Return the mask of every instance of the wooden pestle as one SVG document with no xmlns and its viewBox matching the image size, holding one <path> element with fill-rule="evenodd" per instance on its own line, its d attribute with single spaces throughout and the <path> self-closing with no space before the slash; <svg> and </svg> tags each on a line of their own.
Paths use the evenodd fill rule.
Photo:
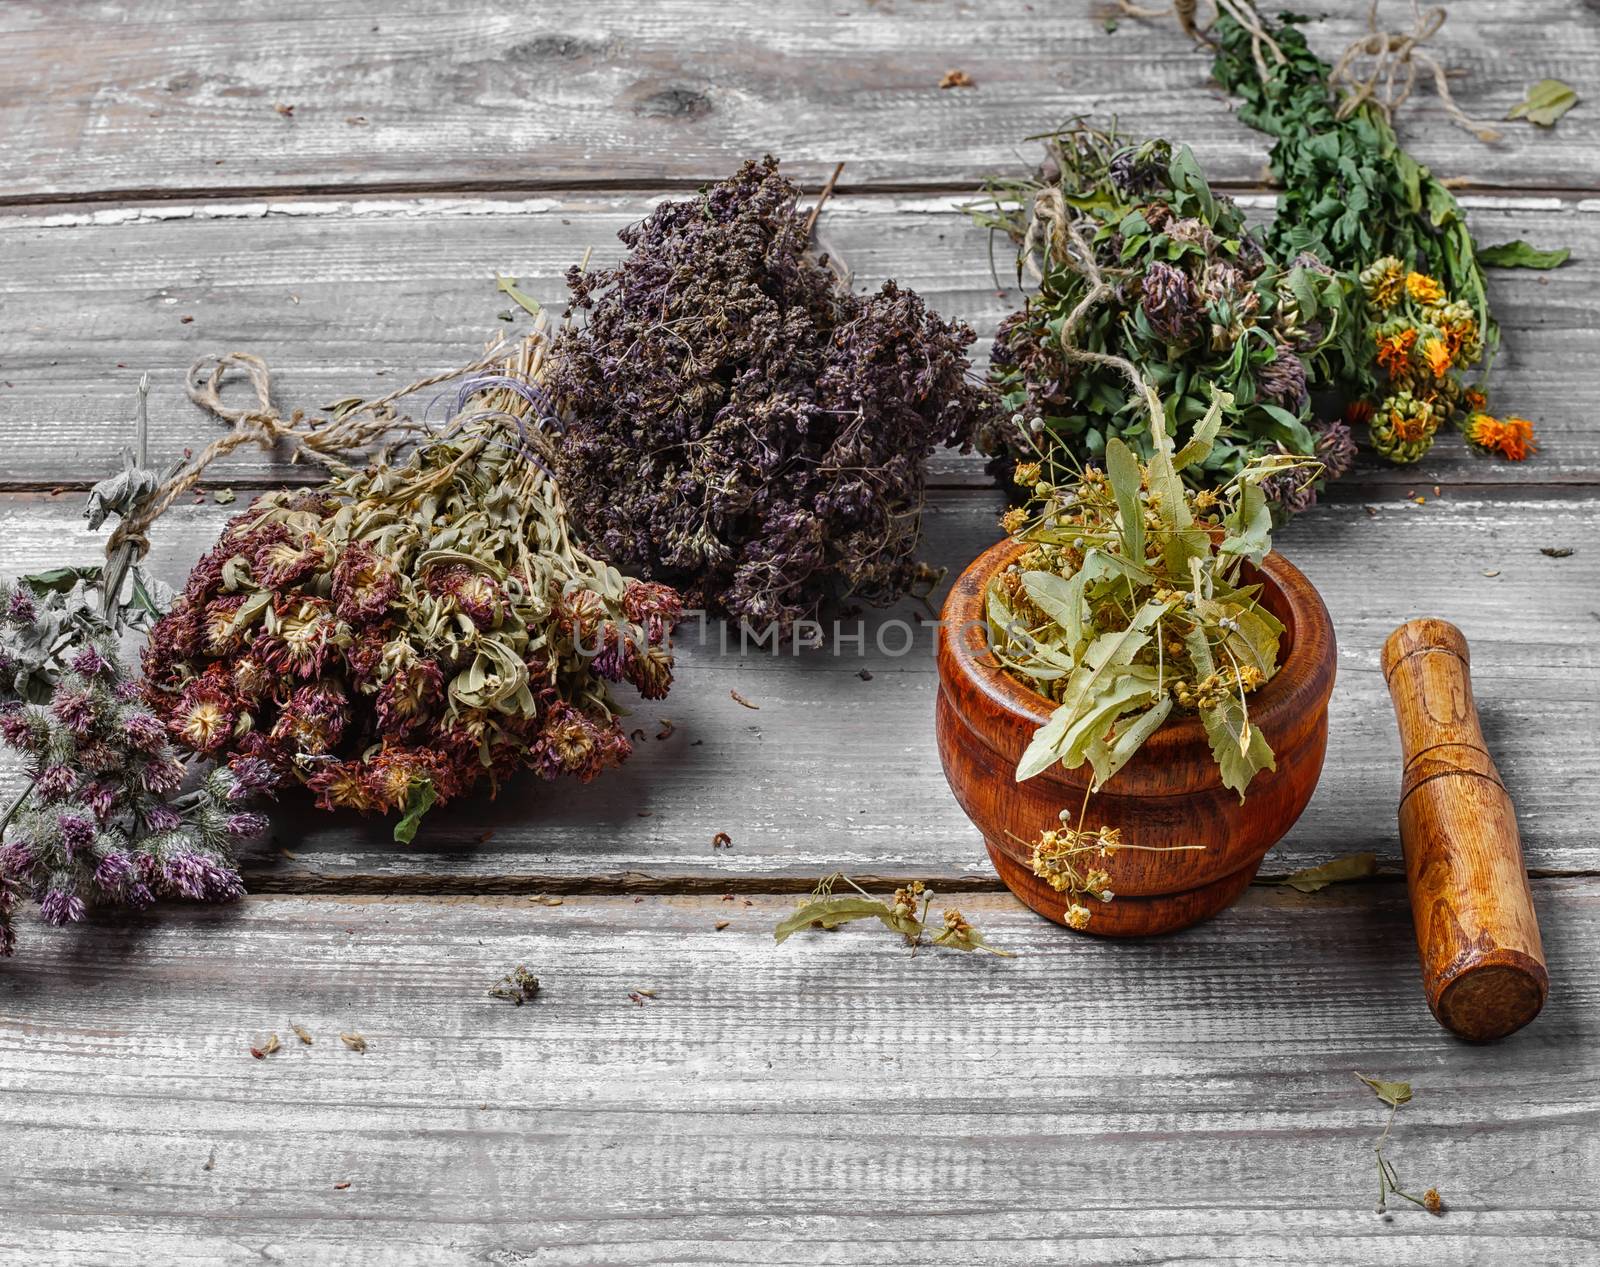
<svg viewBox="0 0 1600 1267">
<path fill-rule="evenodd" d="M 1548 975 L 1511 799 L 1487 750 L 1471 688 L 1467 641 L 1456 626 L 1438 619 L 1416 619 L 1397 628 L 1383 647 L 1382 666 L 1398 719 L 1404 762 L 1398 819 L 1427 1002 L 1440 1024 L 1464 1038 L 1487 1041 L 1513 1033 L 1538 1015 L 1548 993 Z"/>
</svg>

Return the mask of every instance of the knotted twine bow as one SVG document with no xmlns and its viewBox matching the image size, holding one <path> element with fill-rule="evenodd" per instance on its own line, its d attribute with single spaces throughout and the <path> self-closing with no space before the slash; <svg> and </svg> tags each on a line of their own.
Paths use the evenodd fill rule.
<svg viewBox="0 0 1600 1267">
<path fill-rule="evenodd" d="M 1329 74 L 1329 87 L 1345 91 L 1335 113 L 1342 120 L 1368 102 L 1391 123 L 1394 111 L 1408 99 L 1416 83 L 1419 67 L 1430 74 L 1441 102 L 1453 123 L 1487 143 L 1500 139 L 1501 133 L 1488 123 L 1471 118 L 1456 102 L 1448 84 L 1449 71 L 1422 45 L 1438 33 L 1448 14 L 1442 5 L 1423 10 L 1418 0 L 1410 0 L 1414 27 L 1408 32 L 1385 32 L 1378 26 L 1378 0 L 1372 0 L 1368 15 L 1368 34 L 1350 43 Z M 1252 53 L 1261 82 L 1268 83 L 1273 75 L 1268 53 L 1275 64 L 1283 64 L 1287 58 L 1262 23 L 1250 0 L 1212 0 L 1214 14 L 1203 26 L 1197 22 L 1198 0 L 1175 0 L 1167 8 L 1148 9 L 1127 0 L 1117 0 L 1122 13 L 1138 18 L 1175 17 L 1182 30 L 1198 43 L 1213 44 L 1208 29 L 1225 13 L 1250 35 Z"/>
<path fill-rule="evenodd" d="M 204 357 L 192 364 L 184 379 L 189 399 L 232 427 L 229 433 L 219 436 L 126 510 L 108 539 L 108 596 L 118 593 L 129 562 L 144 556 L 149 547 L 148 532 L 153 523 L 182 496 L 195 488 L 209 464 L 251 442 L 269 451 L 285 440 L 293 444 L 292 461 L 307 453 L 335 473 L 348 468 L 339 458 L 366 448 L 387 435 L 426 434 L 429 425 L 395 415 L 394 402 L 418 391 L 482 369 L 501 357 L 507 344 L 502 340 L 471 364 L 428 376 L 370 401 L 341 402 L 331 420 L 309 418 L 298 408 L 285 417 L 271 404 L 271 373 L 263 358 L 242 351 Z M 255 393 L 255 405 L 236 409 L 221 399 L 222 382 L 231 369 L 244 372 Z"/>
</svg>

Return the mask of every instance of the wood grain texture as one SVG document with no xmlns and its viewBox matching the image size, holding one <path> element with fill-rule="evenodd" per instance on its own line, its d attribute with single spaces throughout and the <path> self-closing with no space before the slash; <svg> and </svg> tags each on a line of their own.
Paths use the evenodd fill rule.
<svg viewBox="0 0 1600 1267">
<path fill-rule="evenodd" d="M 1265 166 L 1266 142 L 1232 118 L 1232 103 L 1209 79 L 1210 62 L 1168 21 L 1103 26 L 1110 4 L 1043 5 L 1022 0 L 812 0 L 780 7 L 753 0 L 668 0 L 643 7 L 614 0 L 491 0 L 466 6 L 434 0 L 333 5 L 305 0 L 242 9 L 226 0 L 106 0 L 65 5 L 46 0 L 14 0 L 0 8 L 0 131 L 10 139 L 0 166 L 0 190 L 10 200 L 172 190 L 348 190 L 677 183 L 693 185 L 765 150 L 787 158 L 814 183 L 844 159 L 850 186 L 967 183 L 1009 162 L 1022 138 L 1081 113 L 1118 114 L 1129 128 L 1186 139 L 1218 176 L 1253 182 Z M 1464 108 L 1497 120 L 1544 75 L 1582 86 L 1600 81 L 1600 26 L 1586 9 L 1554 0 L 1457 5 L 1435 46 L 1444 63 L 1463 72 L 1453 88 Z M 1600 187 L 1600 115 L 1576 110 L 1550 132 L 1512 123 L 1503 142 L 1487 147 L 1449 124 L 1430 90 L 1420 90 L 1401 120 L 1404 139 L 1442 174 L 1519 188 Z M 1365 0 L 1330 0 L 1309 38 L 1330 59 L 1365 29 Z M 954 66 L 968 71 L 976 88 L 941 91 L 940 80 Z"/>
<path fill-rule="evenodd" d="M 944 604 L 938 643 L 937 747 L 951 792 L 983 836 L 991 859 L 1006 887 L 1035 910 L 1063 924 L 1069 899 L 1033 873 L 1031 849 L 1040 832 L 1060 824 L 1115 828 L 1126 847 L 1111 858 L 1081 861 L 1107 871 L 1116 898 L 1106 906 L 1094 901 L 1087 931 L 1097 935 L 1136 936 L 1174 931 L 1213 915 L 1236 899 L 1256 873 L 1266 853 L 1293 825 L 1307 806 L 1321 773 L 1328 739 L 1328 701 L 1335 679 L 1337 650 L 1328 611 L 1304 574 L 1275 552 L 1260 567 L 1261 603 L 1283 625 L 1282 658 L 1272 679 L 1251 701 L 1250 720 L 1272 745 L 1276 768 L 1257 772 L 1244 799 L 1224 785 L 1204 727 L 1195 715 L 1174 714 L 1103 789 L 1091 797 L 1095 771 L 1087 763 L 1072 771 L 1057 764 L 1021 783 L 1014 777 L 1021 757 L 1054 711 L 1053 704 L 995 667 L 986 623 L 991 585 L 1029 546 L 1008 539 L 983 552 L 958 578 Z"/>
<path fill-rule="evenodd" d="M 217 427 L 183 396 L 182 373 L 200 355 L 231 350 L 258 352 L 272 365 L 280 408 L 315 408 L 349 394 L 375 395 L 474 358 L 487 338 L 512 328 L 496 318 L 511 307 L 493 285 L 496 274 L 514 275 L 537 300 L 559 306 L 566 295 L 562 274 L 592 246 L 598 263 L 619 257 L 616 231 L 649 212 L 648 196 L 521 199 L 399 199 L 161 204 L 0 214 L 0 432 L 0 488 L 86 485 L 116 468 L 118 448 L 129 441 L 134 385 L 149 370 L 152 453 L 173 456 L 208 439 Z M 1490 293 L 1506 336 L 1493 376 L 1496 406 L 1536 420 L 1541 452 L 1520 466 L 1474 456 L 1456 435 L 1444 435 L 1418 467 L 1399 469 L 1368 454 L 1337 495 L 1363 498 L 1366 489 L 1463 485 L 1593 484 L 1600 481 L 1600 430 L 1594 426 L 1593 331 L 1600 326 L 1600 200 L 1469 199 L 1473 228 L 1486 243 L 1518 238 L 1572 248 L 1575 259 L 1553 273 L 1493 270 Z M 862 287 L 895 276 L 943 313 L 970 321 L 981 335 L 974 362 L 986 366 L 988 337 L 1019 297 L 997 291 L 995 271 L 1006 278 L 1006 246 L 997 244 L 992 268 L 988 236 L 955 210 L 961 198 L 844 197 L 832 201 L 820 224 L 825 244 L 849 263 Z M 212 482 L 307 480 L 315 473 L 250 448 L 211 469 Z M 930 467 L 936 483 L 979 485 L 989 482 L 978 459 L 944 451 Z"/>
<path fill-rule="evenodd" d="M 715 624 L 703 643 L 691 625 L 680 632 L 681 673 L 672 697 L 635 714 L 646 736 L 628 765 L 585 787 L 518 782 L 496 799 L 432 814 L 415 847 L 396 848 L 382 822 L 291 811 L 279 820 L 278 842 L 296 857 L 268 852 L 252 863 L 252 888 L 400 886 L 457 890 L 697 885 L 707 888 L 806 885 L 830 870 L 995 883 L 978 835 L 945 788 L 934 741 L 934 631 L 907 606 L 891 628 L 882 613 L 865 615 L 864 648 L 841 641 L 841 655 L 741 653 L 736 630 L 724 655 Z M 1332 613 L 1341 655 L 1324 776 L 1308 810 L 1265 864 L 1270 875 L 1367 848 L 1399 868 L 1394 818 L 1401 764 L 1393 716 L 1378 665 L 1381 643 L 1400 620 L 1425 613 L 1453 619 L 1473 642 L 1476 690 L 1489 742 L 1519 810 L 1529 865 L 1536 870 L 1600 869 L 1595 834 L 1600 752 L 1581 739 L 1600 732 L 1600 700 L 1596 696 L 1600 506 L 1593 501 L 1489 501 L 1431 496 L 1423 507 L 1401 499 L 1331 507 L 1293 523 L 1277 544 L 1313 581 Z M 73 557 L 91 561 L 100 547 L 78 520 L 75 496 L 14 495 L 0 500 L 0 574 Z M 999 537 L 997 494 L 941 493 L 927 512 L 925 558 L 956 573 Z M 154 570 L 176 583 L 239 506 L 208 504 L 176 508 L 155 533 Z M 1568 559 L 1543 556 L 1545 545 L 1577 548 Z M 668 740 L 654 740 L 662 716 L 676 723 Z M 733 836 L 731 851 L 711 848 L 718 830 Z M 761 707 L 751 712 L 728 698 L 732 689 Z"/>
<path fill-rule="evenodd" d="M 1473 696 L 1466 639 L 1454 625 L 1432 618 L 1407 621 L 1383 644 L 1382 667 L 1397 714 L 1404 765 L 1398 819 L 1429 1008 L 1444 1027 L 1475 1041 L 1501 1038 L 1535 1019 L 1547 996 L 1549 981 L 1512 802 L 1487 747 Z"/>
<path fill-rule="evenodd" d="M 261 899 L 60 933 L 29 926 L 0 988 L 0 1258 L 33 1264 L 297 1262 L 636 1264 L 905 1262 L 971 1265 L 1232 1261 L 1373 1264 L 1582 1263 L 1600 1254 L 1593 1194 L 1600 1181 L 1600 1075 L 1589 1060 L 1600 1008 L 1600 880 L 1537 881 L 1556 992 L 1536 1025 L 1490 1050 L 1458 1042 L 1434 1025 L 1417 988 L 1404 887 L 1395 881 L 1337 886 L 1311 896 L 1260 887 L 1215 920 L 1175 937 L 1122 944 L 1071 937 L 1001 894 L 959 899 L 970 919 L 1017 959 L 906 950 L 886 931 L 858 926 L 772 945 L 771 929 L 792 900 L 571 898 L 555 909 L 520 900 Z M 1375 1215 L 1374 1143 L 1387 1111 L 1351 1071 L 1415 1083 L 1386 1152 L 1407 1185 L 1439 1187 L 1450 1210 L 1438 1220 L 1399 1201 L 1390 1223 Z M 519 1009 L 484 994 L 515 963 L 540 976 L 539 1000 Z M 261 1062 L 247 1048 L 271 1031 L 286 1045 Z M 367 1053 L 344 1049 L 338 1032 L 360 1031 Z"/>
</svg>

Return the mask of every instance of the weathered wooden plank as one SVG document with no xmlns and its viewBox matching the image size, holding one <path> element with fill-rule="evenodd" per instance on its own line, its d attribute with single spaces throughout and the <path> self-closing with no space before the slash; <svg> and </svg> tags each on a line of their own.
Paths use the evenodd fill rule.
<svg viewBox="0 0 1600 1267">
<path fill-rule="evenodd" d="M 907 608 L 865 618 L 865 647 L 840 641 L 840 655 L 740 653 L 736 630 L 722 650 L 720 624 L 680 631 L 681 674 L 669 700 L 639 708 L 636 723 L 646 734 L 629 764 L 586 787 L 521 780 L 491 804 L 473 802 L 434 812 L 414 847 L 395 847 L 381 822 L 291 812 L 280 817 L 276 842 L 295 856 L 266 853 L 251 864 L 253 888 L 351 891 L 380 885 L 414 891 L 567 891 L 597 884 L 615 888 L 800 886 L 831 870 L 993 884 L 980 841 L 945 788 L 934 743 L 933 629 Z M 1311 807 L 1266 864 L 1273 875 L 1357 849 L 1375 849 L 1391 868 L 1399 859 L 1393 807 L 1399 784 L 1398 739 L 1379 667 L 1381 642 L 1401 620 L 1426 613 L 1454 620 L 1472 642 L 1474 680 L 1489 740 L 1518 806 L 1530 867 L 1545 870 L 1600 870 L 1600 847 L 1594 838 L 1600 756 L 1588 739 L 1600 731 L 1596 643 L 1600 508 L 1594 501 L 1494 502 L 1432 497 L 1424 507 L 1393 498 L 1370 517 L 1360 505 L 1339 505 L 1298 521 L 1280 539 L 1283 548 L 1319 586 L 1334 618 L 1341 650 L 1326 769 Z M 63 542 L 75 558 L 92 559 L 96 548 L 66 499 L 16 494 L 0 502 L 0 574 L 62 560 Z M 957 572 L 998 536 L 995 494 L 944 493 L 928 511 L 926 558 Z M 211 542 L 229 510 L 208 505 L 178 508 L 158 528 L 153 568 L 173 583 Z M 1570 558 L 1548 559 L 1540 546 L 1575 546 Z M 655 740 L 662 716 L 675 722 L 670 739 Z M 760 706 L 752 713 L 729 698 L 732 689 Z M 713 850 L 711 837 L 729 832 L 732 849 Z"/>
<path fill-rule="evenodd" d="M 511 328 L 495 318 L 508 307 L 493 285 L 497 273 L 514 275 L 536 298 L 559 305 L 566 295 L 561 275 L 592 246 L 601 261 L 620 253 L 615 231 L 648 211 L 648 198 L 297 200 L 278 202 L 177 204 L 0 215 L 0 423 L 6 443 L 0 462 L 0 488 L 92 482 L 117 466 L 117 449 L 129 439 L 133 386 L 142 370 L 152 372 L 152 451 L 167 455 L 204 442 L 217 430 L 182 394 L 182 373 L 198 355 L 239 348 L 263 354 L 275 368 L 280 406 L 311 408 L 353 392 L 380 394 L 420 375 L 471 360 L 486 338 Z M 1474 457 L 1456 437 L 1445 436 L 1421 466 L 1402 470 L 1370 457 L 1348 483 L 1392 488 L 1435 484 L 1592 483 L 1600 478 L 1600 435 L 1590 421 L 1599 400 L 1590 356 L 1600 304 L 1600 200 L 1522 199 L 1470 200 L 1475 229 L 1486 242 L 1519 237 L 1573 248 L 1576 259 L 1555 273 L 1495 272 L 1491 282 L 1506 341 L 1495 371 L 1497 403 L 1538 421 L 1542 452 L 1521 467 Z M 937 309 L 970 321 L 983 337 L 976 364 L 987 365 L 987 337 L 1017 299 L 998 292 L 986 235 L 955 210 L 960 198 L 839 198 L 822 221 L 826 240 L 871 287 L 890 275 L 920 290 Z M 253 446 L 212 470 L 217 480 L 314 479 L 311 469 L 273 462 Z M 979 461 L 948 453 L 935 460 L 934 477 L 942 483 L 985 483 Z"/>
<path fill-rule="evenodd" d="M 891 3 L 869 0 L 774 6 L 753 0 L 675 0 L 650 6 L 577 0 L 459 6 L 412 0 L 375 6 L 335 6 L 299 0 L 243 11 L 224 0 L 101 1 L 70 6 L 23 0 L 0 7 L 0 133 L 12 138 L 0 165 L 0 191 L 10 200 L 170 190 L 538 187 L 701 180 L 722 174 L 740 158 L 772 150 L 814 181 L 845 159 L 851 184 L 960 186 L 1008 163 L 1022 138 L 1079 114 L 1119 115 L 1128 128 L 1185 139 L 1221 177 L 1257 180 L 1268 145 L 1232 118 L 1232 103 L 1209 81 L 1209 61 L 1167 20 L 1103 27 L 1110 4 L 1050 6 L 1019 1 Z M 1453 88 L 1465 109 L 1499 119 L 1535 80 L 1551 75 L 1581 86 L 1600 79 L 1600 32 L 1581 10 L 1557 1 L 1480 3 L 1456 7 L 1434 50 L 1462 75 Z M 1504 143 L 1487 147 L 1449 124 L 1430 90 L 1421 89 L 1403 114 L 1403 132 L 1419 157 L 1445 174 L 1516 188 L 1600 187 L 1600 123 L 1592 110 L 1575 111 L 1550 132 L 1513 124 Z M 1333 0 L 1311 37 L 1330 58 L 1365 30 L 1365 0 Z M 940 78 L 959 65 L 978 86 L 941 91 Z M 1384 18 L 1405 25 L 1405 6 L 1389 4 Z"/>
<path fill-rule="evenodd" d="M 1403 885 L 1394 881 L 1337 887 L 1311 897 L 1259 888 L 1214 922 L 1166 940 L 1116 944 L 1072 937 L 1000 895 L 962 897 L 967 914 L 1017 959 L 906 951 L 879 928 L 806 935 L 774 949 L 770 932 L 790 898 L 569 899 L 556 909 L 521 901 L 266 899 L 60 932 L 29 927 L 17 958 L 0 968 L 0 1255 L 32 1263 L 350 1262 L 380 1246 L 383 1262 L 828 1263 L 1039 1264 L 1174 1261 L 1399 1263 L 1580 1262 L 1595 1257 L 1600 1080 L 1586 1056 L 1600 994 L 1600 881 L 1536 881 L 1554 989 L 1544 1014 L 1525 1032 L 1487 1049 L 1449 1039 L 1423 1006 Z M 1386 1152 L 1407 1185 L 1437 1185 L 1450 1209 L 1438 1220 L 1398 1200 L 1391 1222 L 1376 1216 L 1372 1148 L 1386 1111 L 1351 1071 L 1415 1082 Z M 516 962 L 540 975 L 539 1001 L 518 1009 L 484 994 Z M 287 1045 L 262 1062 L 247 1054 L 252 1037 L 272 1031 Z M 370 1043 L 365 1055 L 346 1050 L 335 1035 L 356 1030 Z M 292 1037 L 291 1020 L 314 1034 L 311 1048 Z"/>
</svg>

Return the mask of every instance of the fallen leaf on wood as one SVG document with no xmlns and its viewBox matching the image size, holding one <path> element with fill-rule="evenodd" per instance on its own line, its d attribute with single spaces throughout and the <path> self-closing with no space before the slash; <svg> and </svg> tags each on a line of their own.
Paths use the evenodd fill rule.
<svg viewBox="0 0 1600 1267">
<path fill-rule="evenodd" d="M 1524 118 L 1540 127 L 1550 127 L 1579 101 L 1578 95 L 1570 85 L 1555 79 L 1544 79 L 1532 86 L 1523 100 L 1513 107 L 1507 114 L 1508 119 Z"/>
<path fill-rule="evenodd" d="M 1572 556 L 1575 552 L 1572 547 L 1547 547 L 1540 547 L 1540 552 L 1544 555 L 1551 558 L 1564 558 Z"/>
<path fill-rule="evenodd" d="M 313 1045 L 314 1040 L 311 1034 L 302 1026 L 297 1023 L 291 1022 L 290 1028 L 304 1045 Z"/>
<path fill-rule="evenodd" d="M 1406 1082 L 1373 1079 L 1356 1072 L 1358 1079 L 1369 1086 L 1380 1099 L 1394 1108 L 1412 1099 L 1412 1085 Z"/>
<path fill-rule="evenodd" d="M 968 73 L 958 68 L 952 68 L 945 73 L 938 86 L 942 89 L 977 87 L 975 83 Z"/>
<path fill-rule="evenodd" d="M 1377 869 L 1375 852 L 1362 852 L 1337 858 L 1321 865 L 1300 870 L 1285 878 L 1282 883 L 1303 893 L 1316 892 L 1332 883 L 1359 879 L 1375 874 Z"/>
<path fill-rule="evenodd" d="M 359 1032 L 341 1032 L 339 1036 L 347 1048 L 362 1054 L 368 1050 L 368 1042 Z"/>
<path fill-rule="evenodd" d="M 735 690 L 730 690 L 729 694 L 731 699 L 735 702 L 746 708 L 759 711 L 760 706 L 751 702 L 745 697 Z"/>
</svg>

